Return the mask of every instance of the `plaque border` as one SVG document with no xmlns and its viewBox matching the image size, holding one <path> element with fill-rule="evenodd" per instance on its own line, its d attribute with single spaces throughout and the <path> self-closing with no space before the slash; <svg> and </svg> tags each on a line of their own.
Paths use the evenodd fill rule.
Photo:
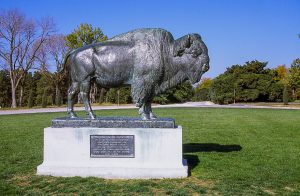
<svg viewBox="0 0 300 196">
<path fill-rule="evenodd" d="M 90 158 L 135 158 L 135 135 L 90 135 Z M 92 156 L 91 151 L 91 137 L 94 136 L 133 136 L 133 156 L 127 157 L 120 157 L 116 156 L 106 157 L 100 157 Z"/>
</svg>

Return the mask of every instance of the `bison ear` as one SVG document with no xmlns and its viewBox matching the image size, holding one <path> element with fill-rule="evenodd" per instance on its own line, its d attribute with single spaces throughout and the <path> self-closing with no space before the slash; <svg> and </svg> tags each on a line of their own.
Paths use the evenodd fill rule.
<svg viewBox="0 0 300 196">
<path fill-rule="evenodd" d="M 183 55 L 186 48 L 190 48 L 192 44 L 192 38 L 190 34 L 187 35 L 182 37 L 176 40 L 175 41 L 174 45 L 173 52 L 174 57 L 178 56 L 182 56 Z"/>
</svg>

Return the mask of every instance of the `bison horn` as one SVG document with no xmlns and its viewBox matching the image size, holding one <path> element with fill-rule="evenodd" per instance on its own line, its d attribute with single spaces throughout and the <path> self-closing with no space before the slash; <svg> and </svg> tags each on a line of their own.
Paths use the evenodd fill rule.
<svg viewBox="0 0 300 196">
<path fill-rule="evenodd" d="M 187 48 L 189 48 L 192 44 L 192 39 L 190 34 L 188 34 L 187 39 L 186 49 Z"/>
</svg>

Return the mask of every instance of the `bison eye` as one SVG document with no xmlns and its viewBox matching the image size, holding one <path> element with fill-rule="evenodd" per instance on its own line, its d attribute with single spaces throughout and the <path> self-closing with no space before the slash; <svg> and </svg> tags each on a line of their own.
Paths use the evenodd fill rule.
<svg viewBox="0 0 300 196">
<path fill-rule="evenodd" d="M 195 50 L 192 50 L 191 54 L 193 55 L 191 56 L 195 58 L 198 57 L 202 52 L 201 48 L 200 50 L 198 49 L 193 49 Z"/>
<path fill-rule="evenodd" d="M 196 58 L 197 57 L 202 54 L 202 50 L 200 48 L 198 49 L 194 49 L 191 51 L 192 55 L 192 57 Z"/>
</svg>

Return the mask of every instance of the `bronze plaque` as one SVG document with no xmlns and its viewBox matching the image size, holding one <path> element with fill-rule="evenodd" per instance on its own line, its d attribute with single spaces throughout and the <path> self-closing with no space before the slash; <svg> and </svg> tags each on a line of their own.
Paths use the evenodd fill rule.
<svg viewBox="0 0 300 196">
<path fill-rule="evenodd" d="M 90 138 L 90 157 L 93 158 L 133 158 L 135 157 L 134 146 L 134 135 L 91 135 Z"/>
</svg>

